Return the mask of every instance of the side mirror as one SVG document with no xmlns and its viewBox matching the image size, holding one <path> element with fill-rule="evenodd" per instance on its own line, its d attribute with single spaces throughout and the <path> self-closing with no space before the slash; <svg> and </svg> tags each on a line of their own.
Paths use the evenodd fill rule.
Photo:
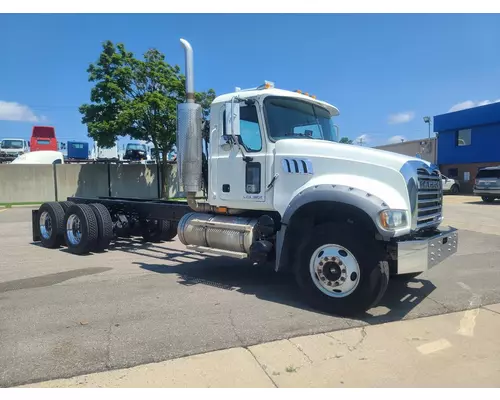
<svg viewBox="0 0 500 400">
<path fill-rule="evenodd" d="M 239 103 L 235 102 L 234 99 L 229 103 L 225 103 L 225 130 L 224 134 L 227 136 L 233 137 L 235 143 L 238 143 L 236 136 L 240 136 L 240 107 Z"/>
</svg>

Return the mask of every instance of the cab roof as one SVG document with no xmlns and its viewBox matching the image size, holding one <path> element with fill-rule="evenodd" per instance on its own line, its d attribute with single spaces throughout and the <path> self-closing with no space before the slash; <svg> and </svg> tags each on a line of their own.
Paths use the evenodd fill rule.
<svg viewBox="0 0 500 400">
<path fill-rule="evenodd" d="M 221 95 L 215 98 L 212 104 L 216 104 L 230 102 L 233 97 L 237 96 L 242 99 L 258 97 L 276 96 L 292 98 L 302 100 L 319 106 L 327 109 L 331 116 L 339 116 L 339 110 L 334 106 L 330 104 L 301 93 L 285 90 L 273 88 L 265 89 L 266 88 L 259 89 L 243 90 Z"/>
</svg>

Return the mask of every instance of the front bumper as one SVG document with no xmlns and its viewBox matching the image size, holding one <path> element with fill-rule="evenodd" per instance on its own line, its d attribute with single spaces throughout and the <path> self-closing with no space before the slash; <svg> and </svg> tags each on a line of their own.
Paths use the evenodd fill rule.
<svg viewBox="0 0 500 400">
<path fill-rule="evenodd" d="M 482 188 L 478 188 L 474 187 L 473 190 L 474 195 L 479 196 L 500 196 L 500 189 L 496 188 L 487 188 L 489 187 Z"/>
<path fill-rule="evenodd" d="M 404 274 L 424 272 L 434 267 L 456 252 L 458 247 L 458 230 L 451 227 L 440 227 L 438 230 L 424 236 L 405 241 L 397 242 L 397 274 L 400 275 Z"/>
</svg>

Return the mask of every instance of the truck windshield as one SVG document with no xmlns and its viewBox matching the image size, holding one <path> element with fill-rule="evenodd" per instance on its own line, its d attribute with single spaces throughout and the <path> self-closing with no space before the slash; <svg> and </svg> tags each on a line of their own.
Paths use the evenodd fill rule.
<svg viewBox="0 0 500 400">
<path fill-rule="evenodd" d="M 327 110 L 321 107 L 309 102 L 288 98 L 269 97 L 264 100 L 264 106 L 266 114 L 269 133 L 272 139 L 277 140 L 288 138 L 308 138 L 332 141 L 336 140 L 332 118 Z"/>
<path fill-rule="evenodd" d="M 0 144 L 0 147 L 4 149 L 22 149 L 23 147 L 23 141 L 21 140 L 2 140 Z"/>
</svg>

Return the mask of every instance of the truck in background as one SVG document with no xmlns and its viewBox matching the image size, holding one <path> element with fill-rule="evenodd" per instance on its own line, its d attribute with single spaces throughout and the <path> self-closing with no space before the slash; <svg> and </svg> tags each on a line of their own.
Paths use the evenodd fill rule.
<svg viewBox="0 0 500 400">
<path fill-rule="evenodd" d="M 0 162 L 10 162 L 17 158 L 17 157 L 30 151 L 30 145 L 28 141 L 23 139 L 15 138 L 5 138 L 0 141 Z"/>
<path fill-rule="evenodd" d="M 50 126 L 34 126 L 32 129 L 32 133 L 30 141 L 30 147 L 32 152 L 44 150 L 58 151 L 58 144 L 55 132 L 55 128 Z"/>
<path fill-rule="evenodd" d="M 151 159 L 151 157 L 148 152 L 148 148 L 147 148 L 146 144 L 140 143 L 128 143 L 125 148 L 125 151 L 123 155 L 123 160 L 132 161 L 147 161 Z"/>
<path fill-rule="evenodd" d="M 76 160 L 87 160 L 89 157 L 89 145 L 87 142 L 73 141 L 67 141 L 67 159 Z"/>
<path fill-rule="evenodd" d="M 111 148 L 106 148 L 98 145 L 95 141 L 91 153 L 91 158 L 94 160 L 112 160 L 117 161 L 120 159 L 118 145 L 117 141 Z"/>
</svg>

